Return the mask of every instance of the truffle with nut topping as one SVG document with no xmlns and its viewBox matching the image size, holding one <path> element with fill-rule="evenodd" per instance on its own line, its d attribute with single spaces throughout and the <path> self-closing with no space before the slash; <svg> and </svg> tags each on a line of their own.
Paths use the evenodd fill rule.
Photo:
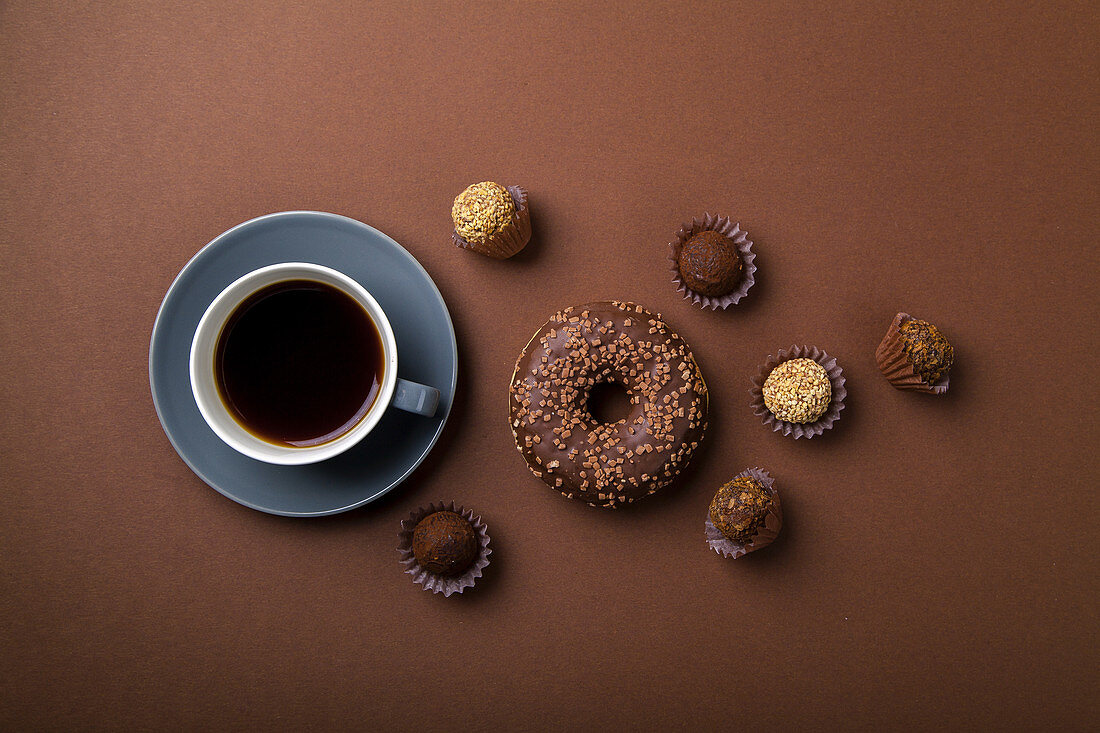
<svg viewBox="0 0 1100 733">
<path fill-rule="evenodd" d="M 903 323 L 899 328 L 903 343 L 904 352 L 912 364 L 915 372 L 928 384 L 933 384 L 942 378 L 950 369 L 954 360 L 954 351 L 952 346 L 938 329 L 927 321 L 913 319 Z"/>
<path fill-rule="evenodd" d="M 776 504 L 775 494 L 759 480 L 750 476 L 740 476 L 728 482 L 719 488 L 710 505 L 709 517 L 714 526 L 728 539 L 742 545 L 750 544 Z"/>
<path fill-rule="evenodd" d="M 534 334 L 518 358 L 509 391 L 510 423 L 517 448 L 536 477 L 569 498 L 576 498 L 594 506 L 613 508 L 636 501 L 671 483 L 688 464 L 706 430 L 708 401 L 706 384 L 687 344 L 657 315 L 634 303 L 611 301 L 569 307 L 557 312 Z M 629 393 L 631 408 L 627 416 L 614 422 L 599 422 L 587 406 L 592 386 L 609 381 L 619 382 Z"/>
<path fill-rule="evenodd" d="M 691 237 L 681 248 L 677 262 L 682 281 L 690 289 L 707 296 L 716 297 L 730 293 L 737 285 L 740 279 L 742 264 L 734 242 L 720 232 L 705 229 Z"/>
<path fill-rule="evenodd" d="M 495 182 L 479 182 L 468 187 L 456 197 L 452 207 L 452 217 L 456 232 L 469 243 L 476 244 L 484 243 L 489 237 L 503 228 L 510 220 L 515 210 L 515 205 L 511 195 L 505 187 Z"/>
<path fill-rule="evenodd" d="M 763 385 L 763 398 L 765 406 L 778 420 L 800 424 L 813 422 L 825 413 L 831 401 L 832 391 L 830 380 L 826 370 L 812 359 L 798 358 L 782 362 L 769 374 Z"/>
<path fill-rule="evenodd" d="M 504 186 L 494 182 L 487 181 L 468 186 L 455 200 L 452 207 L 452 218 L 454 225 L 452 240 L 455 245 L 497 259 L 504 259 L 512 256 L 522 250 L 531 239 L 531 226 L 527 191 L 519 186 Z"/>
</svg>

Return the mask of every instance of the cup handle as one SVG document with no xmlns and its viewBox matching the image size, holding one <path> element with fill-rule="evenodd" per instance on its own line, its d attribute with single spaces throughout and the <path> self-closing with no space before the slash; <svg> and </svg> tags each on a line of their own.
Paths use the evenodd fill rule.
<svg viewBox="0 0 1100 733">
<path fill-rule="evenodd" d="M 438 406 L 440 394 L 439 390 L 428 386 L 398 378 L 396 384 L 393 398 L 391 402 L 392 406 L 405 411 L 428 417 L 434 416 Z"/>
</svg>

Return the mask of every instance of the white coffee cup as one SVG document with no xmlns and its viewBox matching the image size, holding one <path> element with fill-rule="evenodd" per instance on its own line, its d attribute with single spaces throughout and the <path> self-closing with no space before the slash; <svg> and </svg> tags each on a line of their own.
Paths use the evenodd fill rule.
<svg viewBox="0 0 1100 733">
<path fill-rule="evenodd" d="M 297 465 L 319 462 L 345 452 L 365 437 L 377 425 L 388 407 L 393 407 L 429 417 L 435 414 L 440 394 L 436 388 L 397 378 L 398 357 L 396 341 L 391 325 L 378 303 L 363 286 L 349 276 L 328 267 L 309 263 L 293 262 L 271 265 L 249 272 L 226 287 L 211 303 L 198 323 L 192 343 L 189 366 L 192 391 L 199 410 L 208 425 L 225 443 L 246 456 L 272 464 Z M 350 296 L 362 306 L 377 328 L 383 346 L 383 365 L 380 389 L 371 407 L 350 430 L 325 443 L 300 447 L 275 444 L 255 436 L 237 421 L 224 404 L 217 387 L 215 371 L 215 351 L 223 326 L 239 305 L 257 291 L 276 283 L 290 280 L 310 280 L 333 286 Z"/>
</svg>

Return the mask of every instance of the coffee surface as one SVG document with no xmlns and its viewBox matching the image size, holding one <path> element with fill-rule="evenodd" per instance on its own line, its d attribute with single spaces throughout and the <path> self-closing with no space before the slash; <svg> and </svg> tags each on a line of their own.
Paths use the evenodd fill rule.
<svg viewBox="0 0 1100 733">
<path fill-rule="evenodd" d="M 384 357 L 381 338 L 370 316 L 355 299 L 329 284 L 307 280 L 293 280 L 272 284 L 251 295 L 235 309 L 220 333 L 215 352 L 215 379 L 221 399 L 240 425 L 260 439 L 276 444 L 303 447 L 329 442 L 352 429 L 372 407 L 383 379 Z"/>
</svg>

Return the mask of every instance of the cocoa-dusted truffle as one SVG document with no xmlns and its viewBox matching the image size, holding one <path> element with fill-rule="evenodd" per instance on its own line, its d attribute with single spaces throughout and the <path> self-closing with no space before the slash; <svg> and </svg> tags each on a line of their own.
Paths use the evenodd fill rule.
<svg viewBox="0 0 1100 733">
<path fill-rule="evenodd" d="M 719 232 L 711 230 L 706 230 L 693 235 L 681 248 L 677 262 L 682 281 L 688 288 L 706 296 L 715 297 L 730 293 L 737 285 L 740 279 L 742 264 L 734 242 Z"/>
<path fill-rule="evenodd" d="M 455 230 L 469 244 L 482 244 L 508 224 L 516 210 L 515 203 L 507 188 L 495 182 L 481 182 L 468 187 L 456 197 L 452 207 L 452 214 Z"/>
<path fill-rule="evenodd" d="M 778 420 L 801 424 L 813 422 L 826 412 L 832 397 L 831 381 L 825 369 L 813 359 L 797 358 L 785 361 L 774 368 L 763 384 L 763 400 L 766 407 Z"/>
<path fill-rule="evenodd" d="M 899 328 L 903 343 L 903 351 L 912 364 L 915 372 L 928 384 L 934 384 L 949 371 L 953 363 L 954 357 L 953 347 L 938 329 L 927 321 L 912 319 L 902 324 Z"/>
<path fill-rule="evenodd" d="M 437 511 L 423 518 L 415 527 L 412 538 L 412 551 L 419 565 L 429 572 L 439 575 L 448 576 L 460 574 L 470 566 L 477 554 L 478 543 L 476 531 L 469 521 L 455 512 L 447 511 Z"/>
<path fill-rule="evenodd" d="M 712 523 L 727 539 L 742 545 L 750 544 L 758 531 L 764 524 L 770 511 L 774 510 L 775 500 L 773 493 L 760 481 L 749 476 L 741 476 L 730 481 L 719 488 L 710 505 L 709 516 Z"/>
</svg>

